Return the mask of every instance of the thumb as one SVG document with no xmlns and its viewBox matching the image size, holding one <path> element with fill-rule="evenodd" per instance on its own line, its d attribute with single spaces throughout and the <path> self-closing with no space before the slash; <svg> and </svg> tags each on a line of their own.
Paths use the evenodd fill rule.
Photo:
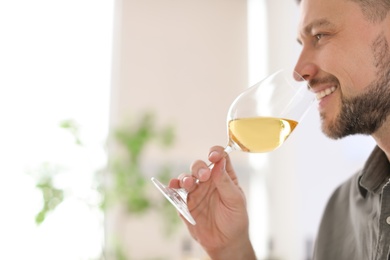
<svg viewBox="0 0 390 260">
<path fill-rule="evenodd" d="M 219 193 L 220 193 L 221 199 L 227 202 L 231 201 L 233 203 L 237 198 L 241 196 L 240 188 L 234 182 L 226 171 L 226 158 L 222 158 L 221 160 L 216 163 L 215 164 L 212 170 L 212 175 L 211 173 L 212 180 L 214 183 Z"/>
</svg>

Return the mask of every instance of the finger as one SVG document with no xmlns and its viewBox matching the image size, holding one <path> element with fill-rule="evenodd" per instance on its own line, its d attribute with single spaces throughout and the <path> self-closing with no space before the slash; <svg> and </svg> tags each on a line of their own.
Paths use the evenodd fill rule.
<svg viewBox="0 0 390 260">
<path fill-rule="evenodd" d="M 227 155 L 223 147 L 219 146 L 215 146 L 211 148 L 210 149 L 208 158 L 212 163 L 216 163 L 217 162 Z"/>
<path fill-rule="evenodd" d="M 171 179 L 168 186 L 169 188 L 173 188 L 176 189 L 181 188 L 180 185 L 180 180 L 178 179 Z"/>
<path fill-rule="evenodd" d="M 192 175 L 183 173 L 184 174 L 179 175 L 178 180 L 179 178 L 179 184 L 180 188 L 183 188 L 189 191 L 193 189 L 196 183 L 196 179 Z"/>
<path fill-rule="evenodd" d="M 225 152 L 223 147 L 219 146 L 215 146 L 210 149 L 209 158 L 210 161 L 215 164 L 224 158 L 225 158 L 226 162 L 225 167 L 227 173 L 234 183 L 238 184 L 238 180 L 231 162 L 229 155 Z"/>
<path fill-rule="evenodd" d="M 168 187 L 170 188 L 177 189 L 183 188 L 189 192 L 193 191 L 197 186 L 196 178 L 195 180 L 193 177 L 193 176 L 186 174 L 181 174 L 177 179 L 175 178 L 170 180 Z"/>
<path fill-rule="evenodd" d="M 211 172 L 206 163 L 203 161 L 198 160 L 193 163 L 190 168 L 193 176 L 201 182 L 205 182 L 209 180 L 211 173 Z"/>
</svg>

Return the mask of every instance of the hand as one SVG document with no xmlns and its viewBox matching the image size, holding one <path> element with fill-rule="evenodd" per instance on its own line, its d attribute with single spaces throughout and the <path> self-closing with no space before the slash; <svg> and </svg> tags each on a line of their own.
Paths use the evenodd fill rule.
<svg viewBox="0 0 390 260">
<path fill-rule="evenodd" d="M 192 164 L 191 169 L 192 174 L 182 174 L 176 179 L 171 180 L 169 186 L 173 188 L 186 188 L 189 192 L 187 199 L 188 207 L 197 224 L 193 226 L 183 218 L 193 238 L 198 241 L 213 259 L 256 259 L 249 238 L 249 233 L 248 228 L 249 224 L 245 197 L 241 188 L 238 184 L 238 180 L 234 170 L 231 164 L 229 156 L 223 151 L 223 147 L 217 146 L 210 149 L 209 159 L 214 165 L 211 171 L 204 161 L 196 161 Z M 199 183 L 195 183 L 195 179 L 199 179 Z"/>
</svg>

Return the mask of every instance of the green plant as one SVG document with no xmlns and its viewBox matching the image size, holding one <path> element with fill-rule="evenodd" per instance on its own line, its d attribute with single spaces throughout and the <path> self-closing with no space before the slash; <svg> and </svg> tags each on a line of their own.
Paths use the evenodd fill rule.
<svg viewBox="0 0 390 260">
<path fill-rule="evenodd" d="M 140 215 L 151 209 L 156 208 L 163 213 L 162 215 L 166 221 L 167 232 L 171 233 L 178 222 L 177 213 L 165 199 L 155 202 L 150 198 L 148 189 L 152 186 L 150 180 L 143 171 L 142 158 L 145 152 L 149 147 L 157 146 L 165 151 L 173 146 L 175 137 L 173 126 L 157 127 L 155 117 L 153 113 L 149 112 L 141 115 L 137 121 L 128 122 L 126 126 L 116 129 L 108 141 L 115 143 L 121 152 L 110 156 L 109 162 L 106 170 L 101 170 L 96 173 L 98 185 L 97 189 L 101 195 L 101 209 L 106 210 L 111 206 L 118 203 L 124 205 L 128 213 Z M 36 215 L 35 220 L 37 224 L 42 224 L 50 212 L 54 211 L 64 200 L 68 194 L 63 187 L 57 187 L 55 180 L 60 173 L 66 174 L 65 167 L 57 165 L 51 162 L 44 162 L 34 173 L 36 187 L 41 193 L 43 200 L 43 205 L 40 211 Z M 70 135 L 75 145 L 82 149 L 83 143 L 80 137 L 80 125 L 74 120 L 69 119 L 60 122 L 59 127 Z M 171 178 L 171 165 L 168 163 L 159 166 L 157 176 L 161 181 L 166 182 Z M 103 176 L 108 172 L 112 185 L 105 185 Z"/>
<path fill-rule="evenodd" d="M 64 191 L 61 189 L 55 187 L 53 180 L 57 174 L 61 171 L 60 167 L 47 163 L 43 163 L 37 171 L 39 176 L 36 183 L 36 188 L 40 190 L 43 200 L 43 204 L 41 210 L 37 213 L 35 217 L 35 221 L 38 225 L 43 223 L 48 213 L 54 211 L 56 207 L 62 203 L 64 199 Z"/>
<path fill-rule="evenodd" d="M 142 159 L 148 148 L 154 145 L 159 147 L 164 150 L 171 148 L 175 141 L 174 131 L 173 126 L 157 127 L 155 117 L 152 113 L 145 113 L 135 122 L 130 122 L 124 127 L 122 127 L 113 132 L 112 141 L 118 149 L 118 153 L 111 158 L 108 169 L 111 181 L 111 185 L 104 185 L 101 187 L 104 198 L 102 206 L 105 209 L 116 203 L 120 203 L 125 206 L 128 212 L 134 214 L 142 214 L 153 208 L 158 208 L 166 220 L 166 226 L 169 234 L 178 222 L 177 214 L 173 207 L 163 198 L 155 204 L 149 195 L 151 182 L 143 170 Z M 159 166 L 157 176 L 161 180 L 166 182 L 170 179 L 172 170 L 170 164 L 166 163 Z"/>
<path fill-rule="evenodd" d="M 96 206 L 105 211 L 114 205 L 123 205 L 128 215 L 139 216 L 153 209 L 157 209 L 165 220 L 164 227 L 167 235 L 173 234 L 179 221 L 176 211 L 162 195 L 157 202 L 150 195 L 151 188 L 155 191 L 149 177 L 145 174 L 142 160 L 147 149 L 151 147 L 159 147 L 164 152 L 173 146 L 175 137 L 172 125 L 161 127 L 157 126 L 154 114 L 149 112 L 141 115 L 138 120 L 130 121 L 123 127 L 116 129 L 108 139 L 109 144 L 115 144 L 116 152 L 112 152 L 108 155 L 109 161 L 105 169 L 98 170 L 95 174 L 96 190 L 100 195 L 101 201 Z M 36 188 L 40 191 L 43 200 L 42 207 L 35 217 L 35 221 L 39 225 L 43 223 L 49 214 L 55 210 L 69 196 L 75 196 L 67 188 L 58 185 L 57 176 L 65 175 L 71 166 L 64 167 L 52 162 L 45 162 L 36 169 L 33 173 Z M 70 136 L 74 146 L 78 149 L 86 148 L 80 134 L 80 125 L 74 120 L 63 120 L 58 126 Z M 161 181 L 166 182 L 171 178 L 171 165 L 166 162 L 158 166 L 158 171 L 156 175 Z M 115 252 L 117 259 L 127 259 L 119 246 Z"/>
<path fill-rule="evenodd" d="M 38 166 L 38 168 L 32 174 L 36 181 L 35 186 L 40 192 L 42 196 L 43 204 L 41 208 L 35 217 L 35 222 L 39 225 L 43 223 L 49 213 L 54 211 L 65 199 L 65 192 L 64 188 L 60 188 L 55 185 L 55 180 L 58 175 L 65 172 L 64 167 L 56 163 L 50 162 L 45 162 Z M 82 144 L 79 135 L 79 125 L 73 120 L 69 119 L 60 122 L 59 127 L 65 131 L 69 132 L 74 141 L 77 146 L 81 146 Z"/>
</svg>

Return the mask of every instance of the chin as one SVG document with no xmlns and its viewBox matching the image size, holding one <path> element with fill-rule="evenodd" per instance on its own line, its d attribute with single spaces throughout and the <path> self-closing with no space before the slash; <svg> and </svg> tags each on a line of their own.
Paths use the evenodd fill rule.
<svg viewBox="0 0 390 260">
<path fill-rule="evenodd" d="M 330 121 L 328 118 L 328 120 L 324 117 L 321 116 L 321 127 L 322 131 L 328 138 L 336 140 L 344 137 L 339 130 L 339 128 L 335 122 L 328 122 Z"/>
<path fill-rule="evenodd" d="M 322 131 L 325 135 L 326 136 L 331 139 L 334 139 L 335 140 L 339 138 L 327 128 L 323 126 L 322 129 Z"/>
</svg>

